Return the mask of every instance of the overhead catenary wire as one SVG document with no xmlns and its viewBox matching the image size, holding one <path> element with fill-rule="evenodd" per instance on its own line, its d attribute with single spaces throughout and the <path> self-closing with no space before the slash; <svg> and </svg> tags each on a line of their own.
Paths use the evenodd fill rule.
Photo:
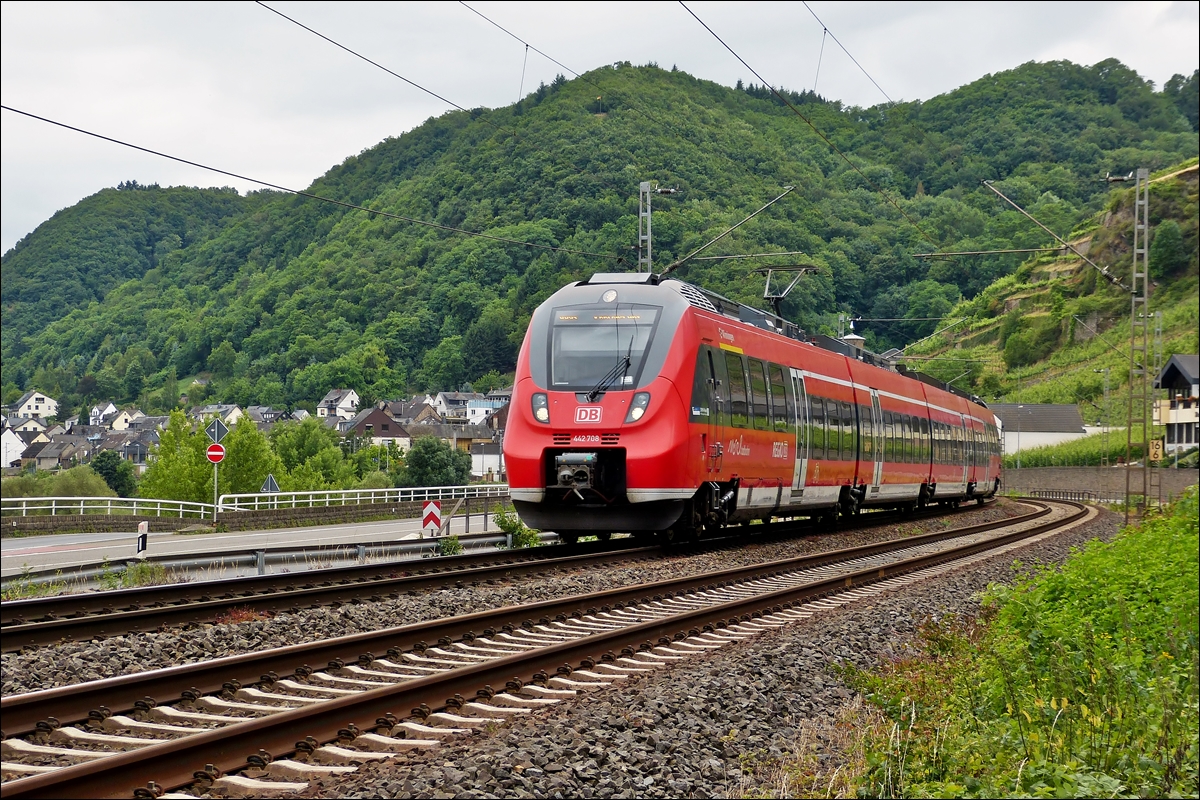
<svg viewBox="0 0 1200 800">
<path fill-rule="evenodd" d="M 826 38 L 829 33 L 828 29 L 826 27 L 823 31 L 821 43 L 812 92 L 816 95 L 819 78 L 820 70 L 823 58 L 823 51 Z"/>
<path fill-rule="evenodd" d="M 940 251 L 942 247 L 901 206 L 874 181 L 867 176 L 848 156 L 784 95 L 772 85 L 693 11 L 687 5 L 683 0 L 679 0 L 679 4 L 707 31 L 774 94 L 786 106 L 812 129 L 817 135 L 889 204 L 893 206 L 908 223 L 920 233 L 922 237 Z"/>
<path fill-rule="evenodd" d="M 619 261 L 624 260 L 620 256 L 546 245 L 460 228 L 383 211 L 288 187 L 208 165 L 111 137 L 6 105 L 0 105 L 1 109 L 65 129 L 190 166 L 280 191 L 366 213 L 439 230 L 467 235 L 472 237 L 553 252 L 602 258 Z"/>
<path fill-rule="evenodd" d="M 712 245 L 723 239 L 735 230 L 758 215 L 790 193 L 794 190 L 795 186 L 786 186 L 784 192 L 720 234 L 682 258 L 678 259 L 663 270 L 659 277 L 665 276 L 681 266 Z"/>
<path fill-rule="evenodd" d="M 587 76 L 576 71 L 535 46 L 476 9 L 463 0 L 459 0 L 461 5 L 485 21 L 535 52 L 576 77 L 602 92 L 609 91 Z M 645 117 L 658 124 L 670 127 L 675 127 L 659 119 L 652 114 L 631 103 L 625 103 L 631 110 Z"/>
<path fill-rule="evenodd" d="M 469 113 L 468 109 L 398 73 L 341 43 L 270 6 L 261 0 L 254 0 L 258 5 L 331 44 L 360 59 L 419 90 L 460 110 Z M 503 132 L 516 136 L 516 131 L 504 127 L 484 117 L 480 117 L 482 121 Z"/>
<path fill-rule="evenodd" d="M 895 105 L 895 103 L 879 84 L 866 70 L 828 28 L 822 20 L 815 13 L 806 0 L 802 0 L 803 5 L 823 28 L 823 34 L 821 50 L 823 54 L 824 40 L 825 33 L 834 41 L 859 69 L 884 96 L 888 101 L 890 105 Z M 818 63 L 818 76 L 819 70 L 820 60 Z M 814 93 L 815 91 L 815 81 L 814 83 Z"/>
</svg>

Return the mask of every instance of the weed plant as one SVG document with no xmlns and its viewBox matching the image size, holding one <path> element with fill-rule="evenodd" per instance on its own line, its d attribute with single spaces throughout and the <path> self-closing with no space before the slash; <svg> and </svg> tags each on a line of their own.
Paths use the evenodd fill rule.
<svg viewBox="0 0 1200 800">
<path fill-rule="evenodd" d="M 0 600 L 5 602 L 49 596 L 65 592 L 68 588 L 68 584 L 65 580 L 43 581 L 35 581 L 31 568 L 24 565 L 21 574 L 6 583 L 0 591 Z M 57 576 L 61 577 L 61 572 L 57 572 Z"/>
<path fill-rule="evenodd" d="M 851 673 L 862 692 L 888 715 L 891 726 L 878 729 L 870 745 L 858 791 L 861 797 L 969 796 L 1099 797 L 1196 796 L 1198 789 L 1198 557 L 1197 490 L 1193 487 L 1163 514 L 1125 531 L 1111 543 L 1091 542 L 1060 568 L 1033 569 L 1014 585 L 989 588 L 980 620 L 925 625 L 923 656 L 895 663 L 879 674 Z"/>
<path fill-rule="evenodd" d="M 435 551 L 437 556 L 451 556 L 463 554 L 463 547 L 457 535 L 451 535 L 444 537 L 438 538 Z"/>
<path fill-rule="evenodd" d="M 530 528 L 521 521 L 514 509 L 496 506 L 493 511 L 493 517 L 498 527 L 512 538 L 511 549 L 521 549 L 541 545 L 539 531 Z"/>
</svg>

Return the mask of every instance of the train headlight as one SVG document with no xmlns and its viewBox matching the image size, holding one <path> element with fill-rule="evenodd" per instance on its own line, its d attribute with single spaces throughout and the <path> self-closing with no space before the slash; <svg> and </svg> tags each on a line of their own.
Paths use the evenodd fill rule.
<svg viewBox="0 0 1200 800">
<path fill-rule="evenodd" d="M 549 423 L 550 417 L 548 407 L 548 399 L 546 393 L 536 393 L 532 395 L 532 407 L 534 418 L 541 423 Z"/>
<path fill-rule="evenodd" d="M 648 407 L 650 400 L 650 394 L 647 392 L 639 392 L 634 394 L 625 422 L 630 423 L 640 420 L 644 415 Z"/>
</svg>

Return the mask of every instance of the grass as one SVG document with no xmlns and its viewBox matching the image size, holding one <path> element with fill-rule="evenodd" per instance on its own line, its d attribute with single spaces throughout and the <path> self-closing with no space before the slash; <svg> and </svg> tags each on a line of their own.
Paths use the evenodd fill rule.
<svg viewBox="0 0 1200 800">
<path fill-rule="evenodd" d="M 101 590 L 112 590 L 148 586 L 163 585 L 173 582 L 168 575 L 166 567 L 162 564 L 146 561 L 140 561 L 130 564 L 124 569 L 112 569 L 109 562 L 105 560 L 98 578 Z"/>
<path fill-rule="evenodd" d="M 36 598 L 58 594 L 68 589 L 68 583 L 64 581 L 34 581 L 31 568 L 24 564 L 21 574 L 10 581 L 0 589 L 0 601 L 10 601 Z"/>
<path fill-rule="evenodd" d="M 1200 788 L 1198 763 L 1200 631 L 1197 492 L 1195 486 L 1165 512 L 1127 530 L 1111 543 L 1092 542 L 1057 569 L 1032 570 L 1013 586 L 995 586 L 987 592 L 981 619 L 927 624 L 922 631 L 922 655 L 891 664 L 878 673 L 850 672 L 859 690 L 887 716 L 888 725 L 872 729 L 854 791 L 859 797 L 998 796 L 1195 796 Z"/>
</svg>

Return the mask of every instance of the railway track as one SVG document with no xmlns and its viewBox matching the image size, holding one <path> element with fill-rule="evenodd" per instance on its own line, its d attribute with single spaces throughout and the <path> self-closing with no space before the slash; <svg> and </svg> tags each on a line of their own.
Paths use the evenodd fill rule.
<svg viewBox="0 0 1200 800">
<path fill-rule="evenodd" d="M 436 747 L 439 739 L 535 710 L 584 690 L 598 689 L 804 616 L 831 604 L 924 575 L 1072 525 L 1090 512 L 1080 504 L 1044 502 L 1022 517 L 819 554 L 451 618 L 17 696 L 0 700 L 7 737 L 3 743 L 4 797 L 150 796 L 199 781 L 226 791 L 295 791 L 309 778 L 355 769 L 354 763 L 389 758 L 408 749 Z M 253 783 L 260 777 L 275 781 L 264 788 Z"/>
<path fill-rule="evenodd" d="M 184 583 L 119 590 L 70 594 L 6 602 L 0 608 L 0 648 L 6 652 L 63 641 L 74 641 L 158 629 L 172 625 L 211 622 L 236 609 L 264 613 L 383 599 L 421 590 L 459 584 L 484 584 L 545 570 L 593 568 L 662 557 L 663 549 L 630 537 L 602 542 L 550 546 L 517 550 L 360 565 L 302 572 L 235 578 L 218 582 Z M 826 529 L 808 522 L 785 521 L 756 527 L 755 541 Z M 869 513 L 856 520 L 855 530 L 948 513 L 931 509 L 923 514 Z M 676 546 L 672 552 L 690 552 L 741 545 L 744 539 L 711 539 L 695 545 Z"/>
</svg>

